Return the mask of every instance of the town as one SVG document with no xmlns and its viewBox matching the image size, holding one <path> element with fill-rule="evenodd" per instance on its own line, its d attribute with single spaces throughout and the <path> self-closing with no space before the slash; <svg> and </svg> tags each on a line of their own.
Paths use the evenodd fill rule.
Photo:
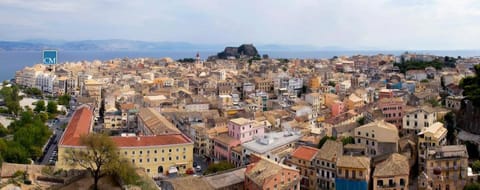
<svg viewBox="0 0 480 190">
<path fill-rule="evenodd" d="M 246 190 L 302 189 L 373 190 L 434 189 L 443 190 L 466 189 L 478 189 L 480 181 L 480 101 L 478 97 L 479 57 L 453 57 L 407 52 L 400 55 L 373 55 L 337 56 L 327 59 L 279 59 L 260 54 L 252 44 L 244 44 L 238 47 L 228 47 L 216 55 L 194 55 L 190 58 L 175 60 L 171 58 L 120 58 L 104 61 L 95 60 L 52 64 L 38 64 L 16 71 L 14 80 L 4 83 L 0 95 L 2 134 L 0 145 L 3 161 L 1 172 L 2 186 L 17 185 L 23 189 L 48 188 L 82 189 L 91 177 L 101 189 L 126 188 L 178 190 L 188 189 L 209 190 L 219 189 Z M 89 152 L 94 152 L 98 158 L 89 161 Z M 25 150 L 24 154 L 12 152 L 14 148 Z M 114 156 L 117 166 L 110 166 Z M 131 181 L 134 172 L 139 177 Z"/>
</svg>

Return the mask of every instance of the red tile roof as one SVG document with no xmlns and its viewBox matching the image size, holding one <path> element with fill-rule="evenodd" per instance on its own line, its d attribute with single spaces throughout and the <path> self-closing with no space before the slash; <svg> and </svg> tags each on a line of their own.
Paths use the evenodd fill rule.
<svg viewBox="0 0 480 190">
<path fill-rule="evenodd" d="M 89 133 L 91 129 L 93 114 L 92 112 L 87 105 L 82 107 L 76 110 L 68 124 L 66 129 L 59 143 L 60 145 L 73 146 L 80 146 L 79 141 L 81 135 L 84 135 Z"/>
<path fill-rule="evenodd" d="M 81 135 L 85 135 L 91 132 L 92 122 L 93 118 L 93 114 L 88 106 L 83 106 L 75 111 L 59 143 L 62 146 L 81 146 L 79 141 Z M 192 143 L 192 142 L 189 138 L 182 134 L 166 134 L 164 135 L 150 136 L 126 137 L 116 136 L 111 138 L 117 145 L 119 147 L 125 147 L 148 146 L 156 146 L 177 144 Z"/>
<path fill-rule="evenodd" d="M 152 146 L 159 146 L 166 145 L 181 144 L 192 143 L 192 142 L 189 138 L 182 134 L 164 134 L 166 135 L 146 136 L 128 137 L 124 137 L 116 136 L 111 138 L 119 148 L 126 147 L 131 147 Z"/>
<path fill-rule="evenodd" d="M 306 160 L 311 161 L 315 157 L 319 150 L 315 148 L 306 146 L 300 146 L 292 153 L 292 157 L 297 158 L 302 160 Z"/>
</svg>

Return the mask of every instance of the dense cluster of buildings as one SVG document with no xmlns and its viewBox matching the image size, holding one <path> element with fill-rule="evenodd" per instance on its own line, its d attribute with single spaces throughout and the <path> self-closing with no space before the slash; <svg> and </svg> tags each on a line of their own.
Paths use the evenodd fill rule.
<svg viewBox="0 0 480 190">
<path fill-rule="evenodd" d="M 193 154 L 206 159 L 210 163 L 225 161 L 232 163 L 238 169 L 208 176 L 167 179 L 165 189 L 182 189 L 191 184 L 202 184 L 206 189 L 409 189 L 415 185 L 419 189 L 461 189 L 467 184 L 479 179 L 467 174 L 469 156 L 464 145 L 453 145 L 446 142 L 447 131 L 443 121 L 447 112 L 460 109 L 462 98 L 458 83 L 462 77 L 473 75 L 473 65 L 480 63 L 479 59 L 460 59 L 454 68 L 409 70 L 404 75 L 393 63 L 407 60 L 430 61 L 439 57 L 428 55 L 406 54 L 399 57 L 383 54 L 371 56 L 336 57 L 331 59 L 263 59 L 259 60 L 237 59 L 217 59 L 204 61 L 197 55 L 194 63 L 181 63 L 168 58 L 156 59 L 143 58 L 59 64 L 52 68 L 40 64 L 16 72 L 16 82 L 21 85 L 38 88 L 48 93 L 74 95 L 79 106 L 60 141 L 58 166 L 68 168 L 62 157 L 68 149 L 81 149 L 78 143 L 78 136 L 92 132 L 94 126 L 101 126 L 102 130 L 115 131 L 123 135 L 111 137 L 120 149 L 120 153 L 130 160 L 138 167 L 144 168 L 151 177 L 161 177 L 173 172 L 184 173 L 193 168 Z M 431 103 L 441 100 L 441 96 L 447 96 L 444 107 Z M 318 146 L 320 140 L 327 136 L 337 139 L 324 141 L 323 146 Z M 212 183 L 212 179 L 219 179 L 221 185 Z"/>
</svg>

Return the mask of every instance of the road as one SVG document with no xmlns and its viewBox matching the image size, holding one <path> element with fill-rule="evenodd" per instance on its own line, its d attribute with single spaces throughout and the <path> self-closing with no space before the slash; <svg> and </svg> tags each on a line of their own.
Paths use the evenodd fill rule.
<svg viewBox="0 0 480 190">
<path fill-rule="evenodd" d="M 208 166 L 208 165 L 205 158 L 199 155 L 195 154 L 194 155 L 194 161 L 197 165 L 201 166 L 201 171 L 196 171 L 194 172 L 198 175 L 203 175 L 203 174 L 206 170 Z"/>
<path fill-rule="evenodd" d="M 61 137 L 63 133 L 63 131 L 61 128 L 61 126 L 69 121 L 70 119 L 71 114 L 70 113 L 68 117 L 62 116 L 64 117 L 60 116 L 58 117 L 59 121 L 54 124 L 50 127 L 50 130 L 56 134 L 55 138 L 50 140 L 52 142 L 47 148 L 47 150 L 45 154 L 44 155 L 43 160 L 41 160 L 40 164 L 45 165 L 49 164 L 50 159 L 54 157 L 55 157 L 55 161 L 57 160 L 56 156 L 57 155 L 53 156 L 54 151 L 59 151 L 57 150 L 59 149 L 55 150 Z"/>
</svg>

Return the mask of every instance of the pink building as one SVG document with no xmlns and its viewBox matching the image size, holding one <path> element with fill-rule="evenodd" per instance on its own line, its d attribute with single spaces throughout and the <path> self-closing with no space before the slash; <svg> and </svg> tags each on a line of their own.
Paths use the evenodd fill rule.
<svg viewBox="0 0 480 190">
<path fill-rule="evenodd" d="M 228 122 L 229 136 L 230 136 L 238 140 L 242 143 L 247 142 L 253 140 L 253 137 L 258 136 L 263 136 L 264 132 L 264 125 L 253 120 L 248 119 L 244 118 L 238 118 L 234 119 L 231 119 L 229 123 Z"/>
<path fill-rule="evenodd" d="M 336 100 L 338 101 L 334 101 L 331 107 L 331 113 L 332 117 L 334 117 L 344 112 L 345 108 L 345 104 L 343 102 Z"/>
<path fill-rule="evenodd" d="M 388 122 L 395 125 L 398 129 L 402 128 L 403 121 L 404 107 L 405 105 L 402 98 L 398 97 L 399 98 L 386 98 L 380 99 L 378 106 L 382 112 L 386 122 Z"/>
<path fill-rule="evenodd" d="M 214 140 L 214 157 L 219 160 L 224 160 L 231 161 L 232 149 L 237 146 L 243 143 L 253 140 L 255 136 L 263 136 L 265 126 L 260 122 L 258 122 L 244 118 L 238 118 L 236 119 L 231 119 L 228 124 L 228 135 L 225 134 L 217 136 Z"/>
<path fill-rule="evenodd" d="M 214 157 L 218 160 L 226 160 L 230 162 L 231 160 L 231 152 L 233 148 L 241 144 L 240 141 L 226 134 L 222 134 L 214 138 Z"/>
</svg>

